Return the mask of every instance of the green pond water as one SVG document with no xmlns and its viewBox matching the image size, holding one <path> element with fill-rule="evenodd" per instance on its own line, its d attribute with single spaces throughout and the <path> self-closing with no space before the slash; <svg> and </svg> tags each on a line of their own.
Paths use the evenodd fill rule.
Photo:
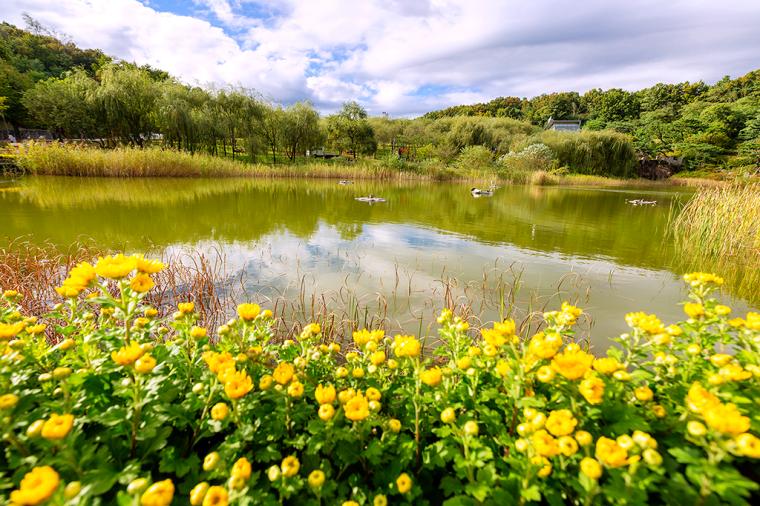
<svg viewBox="0 0 760 506">
<path fill-rule="evenodd" d="M 636 310 L 655 312 L 667 322 L 683 317 L 678 304 L 686 295 L 680 276 L 685 266 L 665 232 L 671 205 L 689 198 L 689 191 L 668 188 L 655 190 L 514 186 L 499 188 L 492 197 L 472 198 L 468 185 L 447 183 L 398 183 L 364 182 L 343 186 L 332 180 L 198 179 L 122 179 L 29 177 L 0 181 L 0 239 L 7 243 L 18 237 L 63 248 L 75 241 L 90 241 L 106 250 L 146 251 L 190 262 L 197 252 L 214 259 L 222 276 L 219 287 L 268 306 L 289 299 L 293 308 L 311 306 L 311 296 L 343 317 L 359 317 L 392 330 L 425 331 L 434 320 L 434 316 L 446 303 L 467 304 L 474 323 L 492 321 L 510 313 L 522 321 L 533 311 L 555 308 L 563 299 L 577 302 L 588 314 L 579 331 L 598 347 L 606 347 L 607 339 L 625 330 L 624 314 Z M 388 201 L 371 205 L 354 199 L 370 193 Z M 632 206 L 625 201 L 640 198 L 657 201 L 657 206 Z M 723 297 L 740 312 L 748 308 L 746 301 Z"/>
</svg>

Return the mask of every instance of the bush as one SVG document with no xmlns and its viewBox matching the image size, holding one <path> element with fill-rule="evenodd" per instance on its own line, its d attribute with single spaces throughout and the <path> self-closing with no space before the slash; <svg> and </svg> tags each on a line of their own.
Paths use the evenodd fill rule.
<svg viewBox="0 0 760 506">
<path fill-rule="evenodd" d="M 491 166 L 493 158 L 493 154 L 487 147 L 477 145 L 479 146 L 467 146 L 462 148 L 456 159 L 455 164 L 460 171 L 477 171 L 488 170 Z"/>
<path fill-rule="evenodd" d="M 552 169 L 554 164 L 554 154 L 550 148 L 544 144 L 538 143 L 527 146 L 519 152 L 511 152 L 501 157 L 500 162 L 507 172 L 515 172 L 522 171 L 526 172 L 535 171 L 541 171 L 546 172 Z"/>
<path fill-rule="evenodd" d="M 88 504 L 230 504 L 381 504 L 392 503 L 509 504 L 541 501 L 551 504 L 632 503 L 748 504 L 749 493 L 758 490 L 752 459 L 760 458 L 757 417 L 758 401 L 760 313 L 728 320 L 729 309 L 710 297 L 720 278 L 700 273 L 685 276 L 692 288 L 686 321 L 666 326 L 656 316 L 633 312 L 625 318 L 631 328 L 603 358 L 596 358 L 576 342 L 572 328 L 583 311 L 564 302 L 560 310 L 545 313 L 545 330 L 525 339 L 510 319 L 470 336 L 467 323 L 445 309 L 439 319 L 440 347 L 427 350 L 415 336 L 385 336 L 382 330 L 354 332 L 351 344 L 323 342 L 319 324 L 310 324 L 284 343 L 273 340 L 271 314 L 250 303 L 238 306 L 238 316 L 212 334 L 197 325 L 193 302 L 180 304 L 173 316 L 163 318 L 142 302 L 162 264 L 137 257 L 116 256 L 77 266 L 58 290 L 65 300 L 41 320 L 18 313 L 19 294 L 7 290 L 0 299 L 0 404 L 5 445 L 0 468 L 0 499 L 17 503 Z M 716 346 L 736 353 L 714 352 Z"/>
</svg>

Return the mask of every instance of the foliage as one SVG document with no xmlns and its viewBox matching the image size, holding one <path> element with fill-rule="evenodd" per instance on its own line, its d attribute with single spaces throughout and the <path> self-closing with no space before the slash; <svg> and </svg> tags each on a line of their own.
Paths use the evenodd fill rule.
<svg viewBox="0 0 760 506">
<path fill-rule="evenodd" d="M 465 173 L 469 171 L 480 171 L 489 169 L 493 160 L 493 153 L 485 147 L 480 145 L 475 145 L 463 147 L 456 159 L 455 165 L 459 171 Z"/>
<path fill-rule="evenodd" d="M 623 134 L 607 131 L 596 132 L 584 131 L 577 133 L 546 131 L 540 134 L 538 138 L 542 143 L 549 147 L 554 154 L 560 166 L 568 167 L 571 171 L 579 174 L 602 175 L 627 178 L 635 175 L 636 156 L 629 137 Z"/>
<path fill-rule="evenodd" d="M 75 70 L 64 78 L 51 78 L 37 83 L 25 93 L 22 102 L 36 122 L 45 125 L 59 137 L 72 138 L 96 138 L 101 132 L 101 125 L 98 121 L 103 119 L 97 108 L 95 92 L 98 83 L 81 70 Z"/>
<path fill-rule="evenodd" d="M 383 330 L 356 330 L 351 343 L 323 342 L 319 323 L 309 324 L 290 340 L 272 342 L 271 313 L 252 303 L 238 306 L 238 317 L 217 329 L 218 338 L 197 325 L 193 302 L 181 303 L 171 318 L 162 318 L 143 302 L 163 264 L 137 256 L 117 255 L 78 265 L 57 290 L 65 300 L 40 320 L 18 312 L 19 293 L 7 290 L 0 299 L 0 407 L 3 411 L 4 460 L 0 464 L 0 494 L 17 503 L 86 504 L 255 504 L 385 503 L 524 504 L 529 502 L 601 504 L 687 502 L 749 504 L 750 494 L 759 490 L 751 463 L 760 456 L 757 419 L 746 415 L 758 409 L 760 313 L 729 320 L 730 309 L 710 296 L 722 279 L 698 272 L 684 276 L 691 288 L 686 321 L 666 326 L 656 316 L 638 312 L 625 317 L 632 330 L 619 337 L 607 357 L 596 358 L 574 341 L 573 326 L 583 311 L 564 302 L 560 310 L 544 313 L 545 330 L 525 339 L 508 319 L 472 338 L 466 323 L 445 309 L 440 316 L 440 346 L 429 350 L 415 336 L 385 336 Z"/>
<path fill-rule="evenodd" d="M 328 138 L 332 144 L 342 150 L 348 151 L 355 160 L 358 153 L 371 154 L 375 152 L 377 148 L 373 130 L 367 119 L 367 111 L 355 101 L 344 103 L 341 111 L 327 118 Z"/>
<path fill-rule="evenodd" d="M 536 143 L 528 146 L 518 152 L 511 152 L 501 157 L 500 162 L 507 171 L 548 171 L 553 168 L 555 156 L 551 149 L 547 145 L 540 143 Z"/>
<path fill-rule="evenodd" d="M 37 82 L 53 77 L 59 77 L 65 72 L 80 69 L 92 76 L 100 66 L 111 60 L 99 50 L 86 49 L 82 50 L 71 42 L 62 42 L 52 34 L 38 31 L 34 33 L 20 29 L 3 21 L 0 25 L 0 96 L 7 96 L 9 110 L 3 115 L 14 128 L 28 123 L 27 111 L 22 103 L 23 93 Z"/>
</svg>

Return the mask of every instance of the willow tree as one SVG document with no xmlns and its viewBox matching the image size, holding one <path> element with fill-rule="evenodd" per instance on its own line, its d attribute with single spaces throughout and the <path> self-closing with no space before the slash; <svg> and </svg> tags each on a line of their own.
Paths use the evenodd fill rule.
<svg viewBox="0 0 760 506">
<path fill-rule="evenodd" d="M 229 140 L 232 151 L 232 158 L 235 158 L 239 138 L 247 136 L 251 129 L 251 123 L 261 115 L 261 107 L 251 91 L 245 90 L 228 89 L 219 91 L 213 101 L 214 114 L 218 119 L 220 127 L 224 130 L 226 135 L 223 139 L 224 151 L 226 156 L 226 141 Z"/>
<path fill-rule="evenodd" d="M 195 152 L 203 141 L 206 134 L 206 127 L 201 120 L 203 116 L 199 114 L 210 99 L 209 93 L 201 88 L 191 87 L 175 82 L 168 81 L 162 85 L 162 93 L 157 105 L 157 112 L 158 124 L 163 136 L 164 143 L 173 147 L 176 142 L 177 149 Z"/>
<path fill-rule="evenodd" d="M 105 111 L 106 123 L 112 138 L 134 145 L 143 146 L 145 141 L 156 129 L 154 112 L 160 95 L 160 84 L 153 79 L 148 71 L 129 64 L 120 64 L 105 66 L 99 73 L 101 83 L 95 95 Z"/>
<path fill-rule="evenodd" d="M 289 159 L 293 161 L 298 153 L 302 153 L 306 150 L 314 147 L 322 141 L 322 132 L 320 128 L 319 115 L 310 102 L 299 102 L 285 109 L 283 116 L 282 147 L 283 146 Z"/>
</svg>

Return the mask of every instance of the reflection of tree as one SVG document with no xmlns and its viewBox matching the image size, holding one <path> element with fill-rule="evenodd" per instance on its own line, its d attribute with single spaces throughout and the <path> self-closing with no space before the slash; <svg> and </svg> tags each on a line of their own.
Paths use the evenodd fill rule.
<svg viewBox="0 0 760 506">
<path fill-rule="evenodd" d="M 23 184 L 20 192 L 7 193 L 0 201 L 0 215 L 6 217 L 1 235 L 11 237 L 32 233 L 37 237 L 68 246 L 76 236 L 88 235 L 105 248 L 126 245 L 136 249 L 205 240 L 252 242 L 272 233 L 287 232 L 301 238 L 310 238 L 323 222 L 336 229 L 346 241 L 361 235 L 363 223 L 405 223 L 460 234 L 485 242 L 581 256 L 608 256 L 626 265 L 664 267 L 672 254 L 672 247 L 664 238 L 668 215 L 666 198 L 658 196 L 661 205 L 654 208 L 634 208 L 624 203 L 630 194 L 592 189 L 546 188 L 507 186 L 498 190 L 492 198 L 472 199 L 467 185 L 420 183 L 390 184 L 370 180 L 343 187 L 333 180 L 243 179 L 119 179 L 29 178 Z M 353 199 L 357 196 L 371 194 L 385 197 L 388 202 L 370 207 Z"/>
<path fill-rule="evenodd" d="M 341 239 L 346 240 L 351 240 L 355 239 L 360 236 L 363 230 L 363 226 L 362 223 L 337 223 L 335 227 Z"/>
</svg>

